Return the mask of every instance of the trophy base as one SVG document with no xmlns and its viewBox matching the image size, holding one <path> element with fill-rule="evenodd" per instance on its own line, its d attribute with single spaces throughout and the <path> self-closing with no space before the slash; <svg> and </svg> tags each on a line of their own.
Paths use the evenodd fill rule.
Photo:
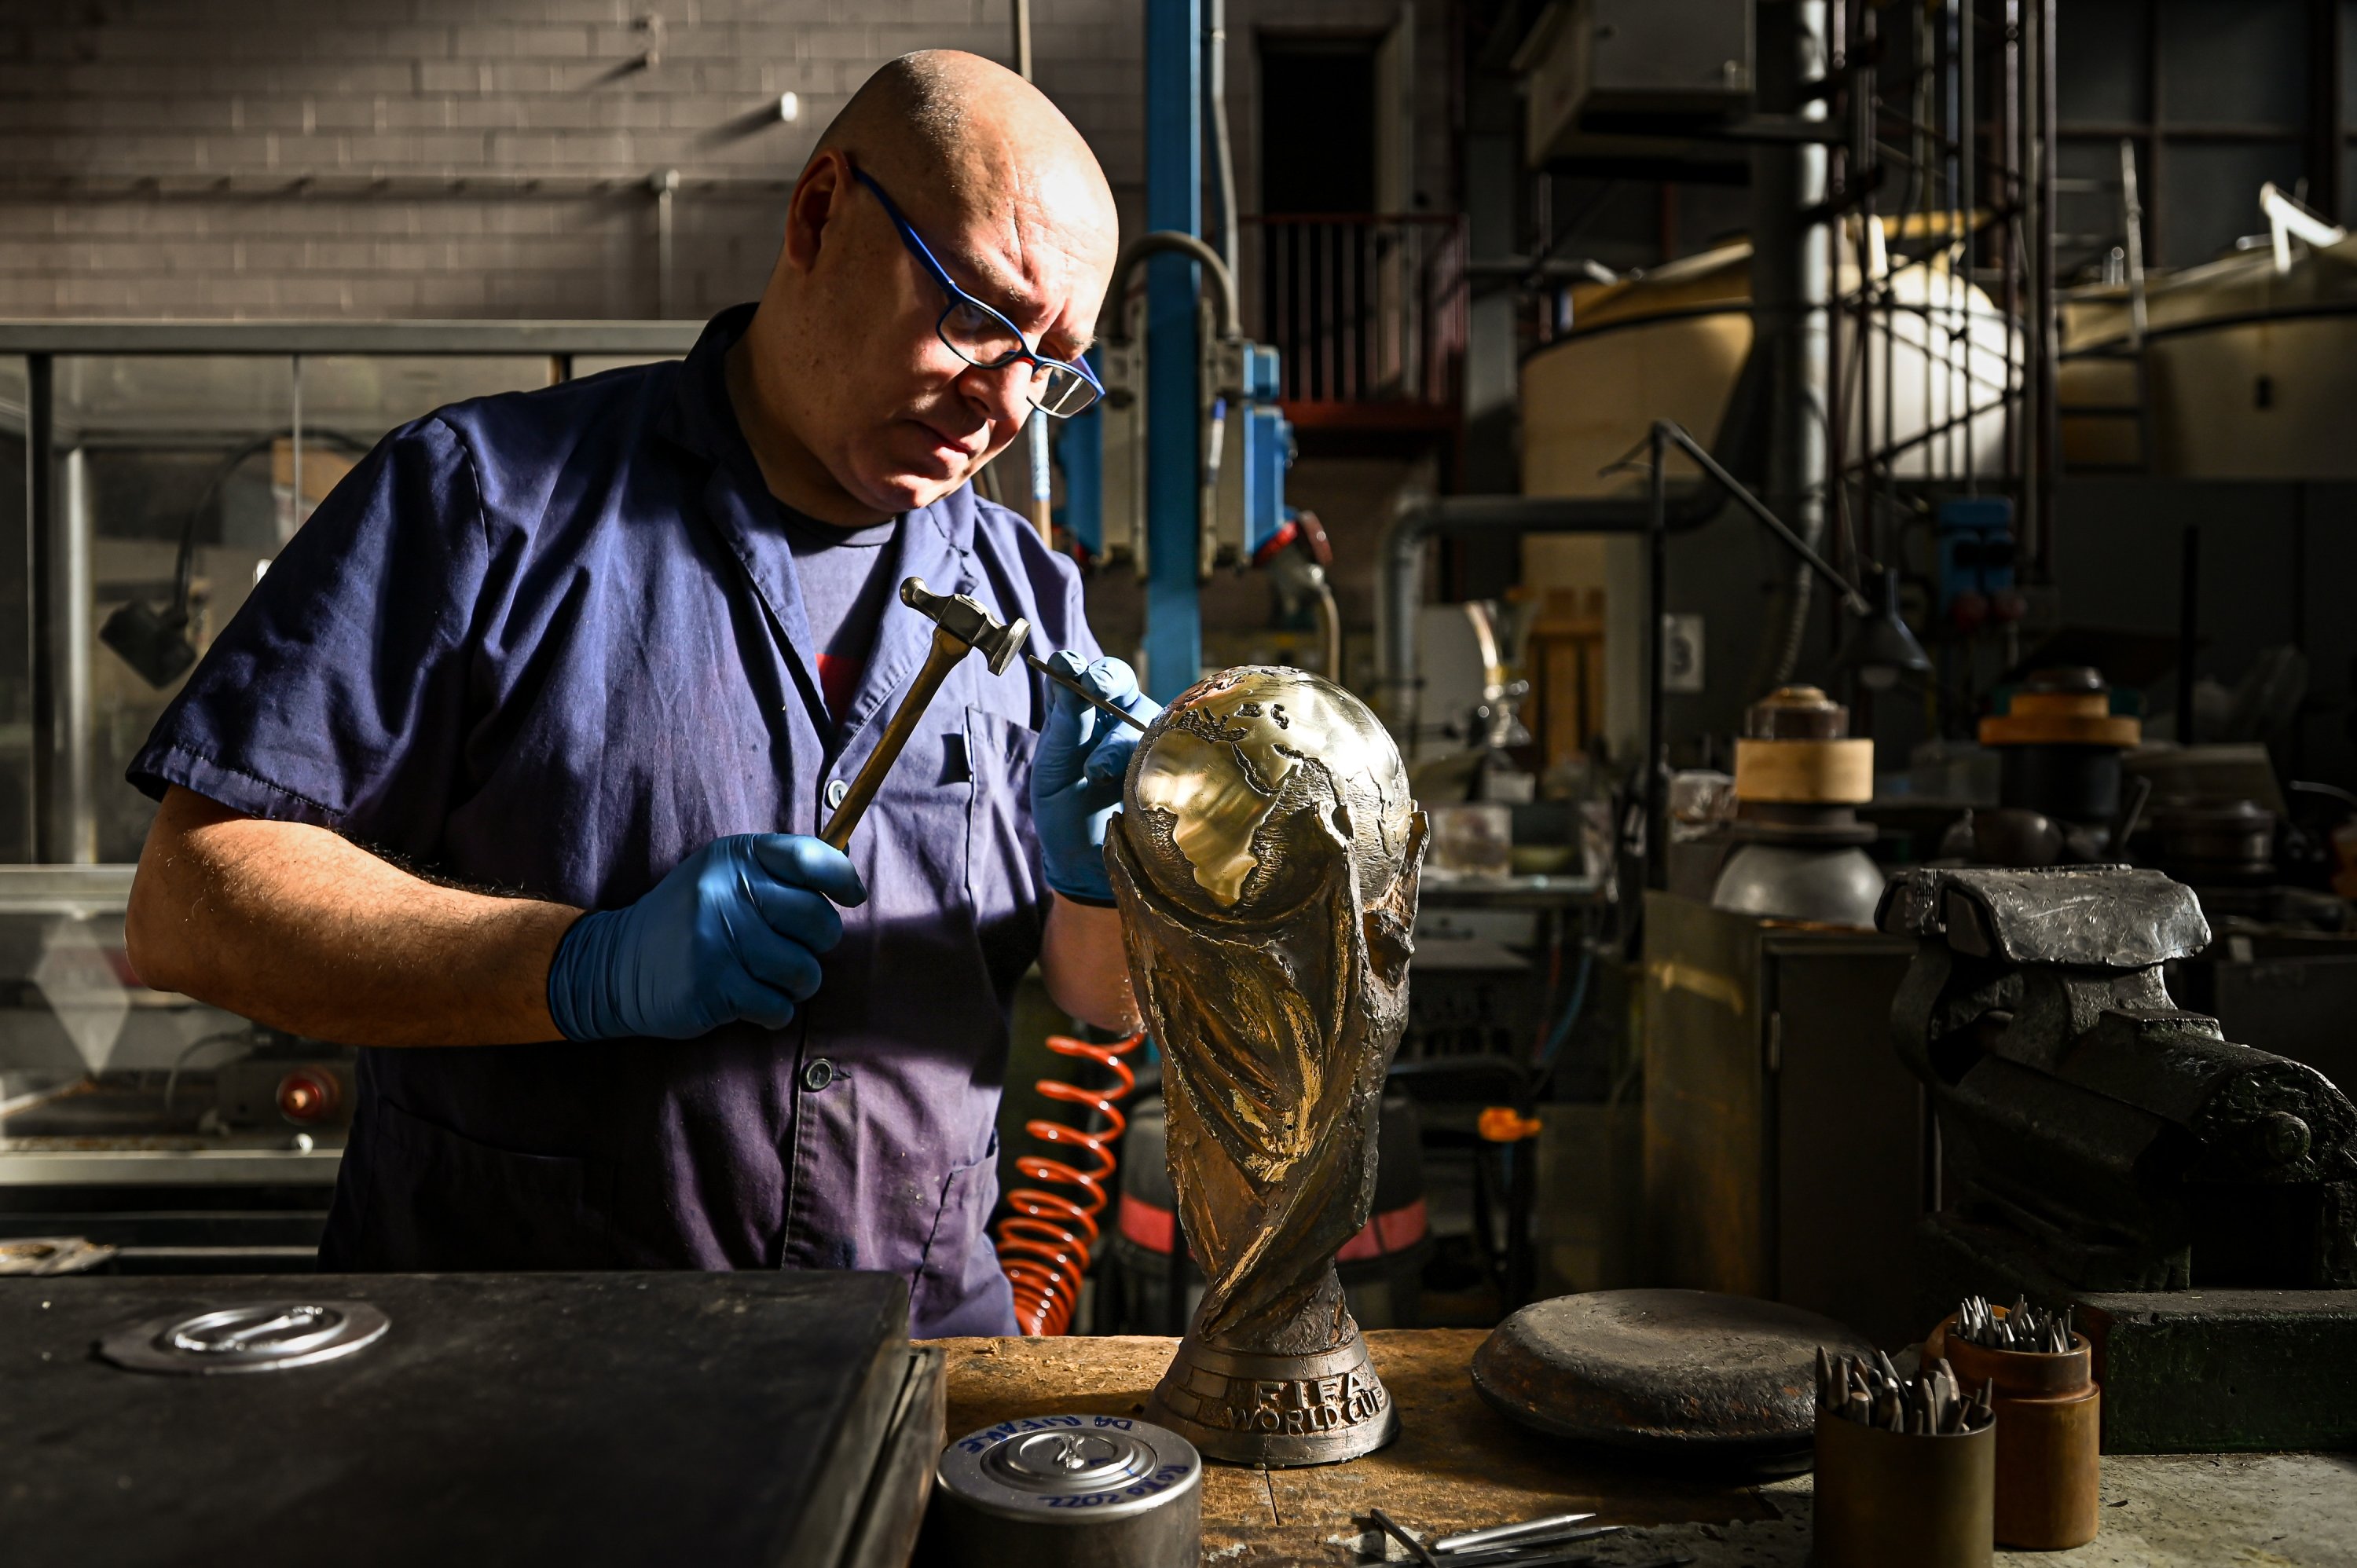
<svg viewBox="0 0 2357 1568">
<path fill-rule="evenodd" d="M 1186 1337 L 1146 1406 L 1146 1419 L 1185 1435 L 1207 1459 L 1257 1466 L 1293 1467 L 1341 1462 L 1382 1448 L 1398 1435 L 1398 1413 L 1368 1356 L 1363 1339 L 1354 1325 L 1346 1341 L 1330 1350 L 1307 1355 L 1265 1354 L 1217 1348 Z"/>
</svg>

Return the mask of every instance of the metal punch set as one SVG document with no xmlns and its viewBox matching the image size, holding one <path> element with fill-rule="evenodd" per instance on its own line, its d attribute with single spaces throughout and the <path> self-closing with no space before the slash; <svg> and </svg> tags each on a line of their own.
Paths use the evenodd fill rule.
<svg viewBox="0 0 2357 1568">
<path fill-rule="evenodd" d="M 2034 1307 L 2018 1295 L 2010 1310 L 1994 1310 L 1984 1297 L 1967 1297 L 1959 1306 L 1951 1333 L 1985 1348 L 2063 1355 L 2072 1348 L 2072 1308 L 2066 1307 L 2057 1312 Z"/>
<path fill-rule="evenodd" d="M 1986 1385 L 1975 1392 L 1965 1393 L 1946 1360 L 1934 1360 L 1929 1369 L 1911 1378 L 1900 1374 L 1888 1355 L 1878 1350 L 1871 1358 L 1849 1356 L 1832 1358 L 1820 1349 L 1817 1367 L 1818 1397 L 1822 1410 L 1848 1421 L 1909 1435 L 1953 1435 L 1979 1430 L 1992 1421 L 1993 1386 Z"/>
</svg>

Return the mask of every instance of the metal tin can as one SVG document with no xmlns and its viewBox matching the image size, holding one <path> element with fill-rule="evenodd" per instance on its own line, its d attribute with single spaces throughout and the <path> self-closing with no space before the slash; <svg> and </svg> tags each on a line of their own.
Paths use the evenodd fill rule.
<svg viewBox="0 0 2357 1568">
<path fill-rule="evenodd" d="M 1006 1422 L 967 1434 L 943 1450 L 919 1560 L 943 1568 L 993 1568 L 1019 1562 L 1027 1568 L 1194 1568 L 1200 1554 L 1202 1462 L 1196 1449 L 1180 1435 L 1141 1420 L 1111 1415 L 1049 1415 Z"/>
<path fill-rule="evenodd" d="M 1895 1434 L 1820 1410 L 1816 1423 L 1813 1561 L 1825 1568 L 1990 1568 L 1994 1549 L 1995 1424 L 1959 1434 L 1923 1435 Z"/>
</svg>

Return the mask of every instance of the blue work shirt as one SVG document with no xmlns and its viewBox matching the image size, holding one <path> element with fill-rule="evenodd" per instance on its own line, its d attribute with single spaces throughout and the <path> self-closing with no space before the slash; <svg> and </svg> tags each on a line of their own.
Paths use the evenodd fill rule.
<svg viewBox="0 0 2357 1568">
<path fill-rule="evenodd" d="M 598 909 L 628 905 L 716 836 L 820 831 L 832 787 L 854 778 L 930 647 L 931 623 L 894 604 L 839 725 L 827 713 L 788 541 L 726 396 L 724 357 L 751 317 L 747 306 L 716 317 L 687 359 L 454 405 L 393 432 L 322 502 L 210 650 L 128 771 L 151 796 L 175 783 L 250 815 L 326 826 L 421 875 Z M 698 1039 L 362 1050 L 354 1123 L 320 1257 L 327 1270 L 864 1267 L 908 1276 L 917 1336 L 1014 1333 L 1011 1296 L 983 1230 L 996 1200 L 995 1133 L 1014 985 L 1038 954 L 1048 905 L 1027 793 L 1048 693 L 1020 661 L 997 677 L 970 657 L 942 687 L 848 847 L 870 898 L 845 914 L 818 992 L 782 1032 L 736 1023 Z M 961 490 L 902 520 L 888 571 L 1030 620 L 1029 651 L 1094 651 L 1075 570 L 1017 516 Z"/>
</svg>

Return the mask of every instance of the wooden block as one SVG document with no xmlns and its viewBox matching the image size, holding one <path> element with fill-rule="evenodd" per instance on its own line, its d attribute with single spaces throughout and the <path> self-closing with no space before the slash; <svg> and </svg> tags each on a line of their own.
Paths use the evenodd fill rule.
<svg viewBox="0 0 2357 1568">
<path fill-rule="evenodd" d="M 1746 737 L 1736 740 L 1736 791 L 1738 800 L 1796 804 L 1857 804 L 1872 800 L 1874 751 L 1871 739 L 1803 740 L 1755 739 Z"/>
</svg>

